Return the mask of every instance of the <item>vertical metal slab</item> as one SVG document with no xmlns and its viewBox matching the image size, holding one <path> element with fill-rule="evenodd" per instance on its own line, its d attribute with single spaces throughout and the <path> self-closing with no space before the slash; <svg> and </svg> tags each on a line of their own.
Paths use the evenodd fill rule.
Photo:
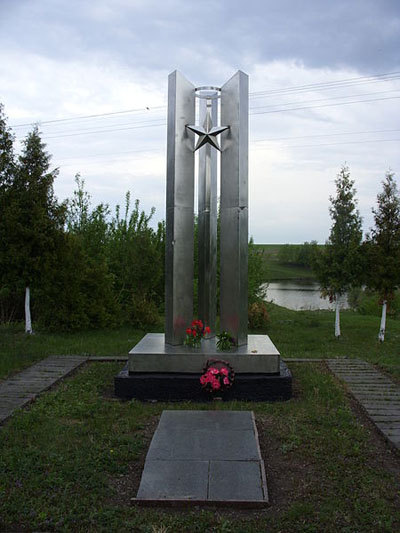
<svg viewBox="0 0 400 533">
<path fill-rule="evenodd" d="M 248 247 L 248 76 L 239 70 L 221 89 L 221 124 L 230 126 L 229 130 L 222 134 L 221 173 L 220 232 L 220 328 L 232 334 L 238 345 L 247 344 L 248 307 L 247 303 Z"/>
<path fill-rule="evenodd" d="M 217 269 L 217 152 L 209 143 L 199 149 L 199 175 L 198 198 L 198 317 L 211 328 L 211 335 L 215 335 L 216 319 Z M 218 99 L 209 100 L 200 98 L 199 117 L 199 122 L 202 126 L 207 116 L 207 108 L 210 112 L 213 126 L 218 126 Z"/>
<path fill-rule="evenodd" d="M 165 340 L 167 344 L 178 345 L 183 343 L 186 328 L 190 323 L 193 317 L 193 232 L 194 222 L 193 218 L 194 206 L 194 155 L 193 150 L 194 134 L 187 130 L 186 125 L 195 123 L 195 87 L 178 72 L 175 71 L 169 75 L 168 84 L 168 118 L 167 141 L 167 188 L 166 211 L 166 246 L 165 269 Z"/>
</svg>

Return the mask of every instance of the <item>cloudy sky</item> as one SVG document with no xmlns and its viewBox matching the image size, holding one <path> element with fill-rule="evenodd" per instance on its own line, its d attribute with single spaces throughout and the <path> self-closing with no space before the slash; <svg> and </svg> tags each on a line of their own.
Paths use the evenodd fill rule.
<svg viewBox="0 0 400 533">
<path fill-rule="evenodd" d="M 391 168 L 400 178 L 400 0 L 240 0 L 33 0 L 0 0 L 0 98 L 17 139 L 17 149 L 33 123 L 38 122 L 54 166 L 61 170 L 54 186 L 60 200 L 70 197 L 74 189 L 74 177 L 79 171 L 95 203 L 123 204 L 128 189 L 146 211 L 156 206 L 156 221 L 165 217 L 166 122 L 167 76 L 177 68 L 196 85 L 221 85 L 239 69 L 250 75 L 250 144 L 249 148 L 250 232 L 258 243 L 299 243 L 314 239 L 323 243 L 329 234 L 329 195 L 335 192 L 334 179 L 343 164 L 347 164 L 354 179 L 365 231 L 372 225 L 371 211 L 386 171 Z"/>
</svg>

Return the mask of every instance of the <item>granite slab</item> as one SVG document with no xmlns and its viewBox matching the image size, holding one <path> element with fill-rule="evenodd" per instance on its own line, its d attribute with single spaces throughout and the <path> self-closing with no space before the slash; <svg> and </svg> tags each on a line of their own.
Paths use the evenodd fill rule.
<svg viewBox="0 0 400 533">
<path fill-rule="evenodd" d="M 199 348 L 193 348 L 185 345 L 173 346 L 165 343 L 165 335 L 160 333 L 149 333 L 142 338 L 129 353 L 129 373 L 200 373 L 208 359 L 212 358 L 225 360 L 230 362 L 234 368 L 236 373 L 279 374 L 280 368 L 280 353 L 267 335 L 248 335 L 248 345 L 239 346 L 223 352 L 216 350 L 216 338 L 204 339 Z"/>
<path fill-rule="evenodd" d="M 268 505 L 268 494 L 264 466 L 258 443 L 258 436 L 253 413 L 248 411 L 181 411 L 170 410 L 163 412 L 149 448 L 139 489 L 136 498 L 132 498 L 133 503 L 143 505 L 171 505 L 191 503 L 209 505 L 237 505 L 243 507 L 256 507 Z"/>
</svg>

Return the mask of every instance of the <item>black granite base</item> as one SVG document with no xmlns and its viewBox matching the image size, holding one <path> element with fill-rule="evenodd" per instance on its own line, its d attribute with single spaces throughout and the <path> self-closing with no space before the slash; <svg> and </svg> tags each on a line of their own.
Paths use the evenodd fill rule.
<svg viewBox="0 0 400 533">
<path fill-rule="evenodd" d="M 213 399 L 213 395 L 203 390 L 199 382 L 200 374 L 164 373 L 137 373 L 129 374 L 127 365 L 114 379 L 116 396 L 125 399 L 172 401 L 188 400 L 197 401 L 208 401 Z M 235 380 L 233 386 L 222 393 L 214 394 L 224 400 L 275 401 L 289 400 L 292 395 L 292 374 L 284 362 L 280 360 L 280 374 L 235 374 Z"/>
</svg>

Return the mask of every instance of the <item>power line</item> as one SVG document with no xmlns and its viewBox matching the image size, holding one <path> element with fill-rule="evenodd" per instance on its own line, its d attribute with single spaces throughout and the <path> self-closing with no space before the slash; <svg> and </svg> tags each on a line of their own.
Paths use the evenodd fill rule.
<svg viewBox="0 0 400 533">
<path fill-rule="evenodd" d="M 393 97 L 389 97 L 373 99 L 359 100 L 351 102 L 344 102 L 329 104 L 323 104 L 315 106 L 309 106 L 299 107 L 287 109 L 282 109 L 266 111 L 262 111 L 255 113 L 248 113 L 251 115 L 257 115 L 275 113 L 281 112 L 294 111 L 312 109 L 335 106 L 355 104 L 356 103 L 371 102 L 387 100 L 396 99 L 400 98 L 400 96 L 395 96 Z"/>
<path fill-rule="evenodd" d="M 148 107 L 125 110 L 120 111 L 89 115 L 74 117 L 55 119 L 44 121 L 39 120 L 35 122 L 37 122 L 42 125 L 45 124 L 50 124 L 62 122 L 81 120 L 95 118 L 127 114 L 132 113 L 146 113 L 146 112 L 165 108 L 168 106 L 164 105 L 162 106 Z M 10 126 L 13 128 L 31 126 L 35 121 L 31 121 L 33 122 Z"/>
<path fill-rule="evenodd" d="M 157 124 L 147 123 L 149 124 L 142 123 L 139 125 L 126 127 L 97 130 L 82 131 L 56 135 L 45 135 L 43 136 L 45 140 L 68 137 L 80 136 L 90 134 L 109 133 L 121 131 L 125 131 L 144 128 L 166 126 L 166 122 L 162 122 Z M 400 98 L 400 96 L 396 96 L 392 97 L 387 97 L 383 98 L 359 100 L 348 102 L 343 102 L 327 104 L 322 104 L 314 106 L 302 106 L 293 108 L 254 112 L 249 114 L 250 116 L 268 114 L 282 112 L 305 110 L 336 106 L 347 105 L 358 103 L 365 103 L 395 99 Z"/>
<path fill-rule="evenodd" d="M 378 130 L 368 130 L 349 132 L 340 132 L 325 134 L 304 135 L 300 136 L 279 137 L 251 140 L 250 145 L 257 143 L 268 143 L 286 140 L 294 140 L 327 137 L 361 135 L 380 133 L 388 133 L 399 132 L 400 129 L 382 129 Z M 79 156 L 73 156 L 59 157 L 59 160 L 63 161 L 70 160 L 78 160 L 90 158 L 99 158 L 112 156 L 142 153 L 153 153 L 162 151 L 163 149 L 144 148 L 116 152 L 96 154 L 86 154 Z"/>
<path fill-rule="evenodd" d="M 107 133 L 118 131 L 124 131 L 128 130 L 145 128 L 152 127 L 162 126 L 166 126 L 165 122 L 158 124 L 153 124 L 127 127 L 104 130 L 91 131 L 83 132 L 79 132 L 68 134 L 54 135 L 48 136 L 44 135 L 44 139 L 52 139 L 64 137 L 70 137 L 84 135 L 88 134 Z"/>
<path fill-rule="evenodd" d="M 139 149 L 124 151 L 108 153 L 83 155 L 79 156 L 65 157 L 60 157 L 58 161 L 74 160 L 78 160 L 90 158 L 97 158 L 113 156 L 132 154 L 143 153 L 157 153 L 163 151 L 162 149 L 152 149 L 154 148 L 149 149 L 143 148 L 144 149 Z"/>
<path fill-rule="evenodd" d="M 74 165 L 71 163 L 65 165 L 62 161 L 75 160 L 79 161 L 83 159 L 92 158 L 114 157 L 120 155 L 125 155 L 132 154 L 134 157 L 126 159 L 111 159 L 111 161 L 121 161 L 140 160 L 145 157 L 135 157 L 139 154 L 151 154 L 164 152 L 166 150 L 159 148 L 161 149 L 142 149 L 108 153 L 109 154 L 95 154 L 72 157 L 60 157 L 58 161 L 59 161 L 61 167 L 70 166 Z M 363 144 L 387 142 L 398 142 L 400 139 L 374 139 L 370 140 L 355 141 L 344 141 L 329 143 L 307 144 L 297 145 L 285 144 L 281 145 L 286 148 L 312 147 L 329 146 L 353 144 Z M 252 144 L 259 143 L 269 143 L 280 140 L 303 139 L 317 137 L 327 137 L 335 135 L 349 135 L 352 133 L 335 133 L 337 134 L 316 135 L 293 137 L 257 140 L 250 143 L 250 151 L 259 151 L 267 149 L 265 148 L 252 147 Z M 400 129 L 396 129 L 394 130 L 375 130 L 367 132 L 353 132 L 353 134 L 362 133 L 395 132 L 400 131 Z M 85 166 L 87 165 L 98 164 L 94 162 L 90 163 L 86 163 Z"/>
<path fill-rule="evenodd" d="M 311 144 L 307 145 L 283 145 L 283 147 L 290 148 L 303 148 L 310 147 L 315 148 L 313 147 L 330 146 L 342 145 L 357 144 L 377 143 L 388 142 L 399 142 L 400 139 L 373 139 L 375 140 L 352 141 L 344 141 L 332 143 Z M 260 151 L 264 148 L 256 148 L 250 150 L 254 151 Z"/>
<path fill-rule="evenodd" d="M 311 135 L 295 136 L 274 138 L 254 140 L 250 142 L 252 143 L 271 142 L 283 140 L 299 139 L 310 138 L 327 137 L 336 136 L 343 136 L 361 134 L 381 133 L 396 132 L 400 131 L 400 129 L 385 129 L 383 130 L 368 130 L 352 132 L 341 132 L 326 134 L 317 134 Z"/>
<path fill-rule="evenodd" d="M 137 121 L 133 121 L 117 124 L 110 124 L 102 126 L 101 125 L 94 131 L 99 132 L 105 130 L 109 132 L 110 128 L 116 127 L 121 128 L 127 126 L 132 127 L 133 125 L 136 127 L 142 127 L 157 126 L 166 124 L 164 119 L 156 119 L 152 120 L 142 121 L 135 122 Z M 79 127 L 78 133 L 85 132 L 91 132 L 97 126 L 92 126 L 84 128 Z M 54 136 L 65 131 L 72 131 L 70 130 L 66 130 L 62 129 L 57 131 L 49 133 L 48 135 Z"/>
<path fill-rule="evenodd" d="M 282 147 L 287 148 L 315 148 L 329 146 L 361 144 L 381 143 L 388 142 L 399 142 L 400 139 L 373 139 L 375 140 L 352 141 L 344 141 L 332 143 L 307 144 L 297 145 L 282 145 Z M 139 161 L 148 158 L 144 157 L 138 157 L 135 155 L 134 157 L 121 159 L 120 158 L 116 159 L 114 158 L 106 160 L 101 161 L 101 164 L 119 162 L 135 161 Z M 57 168 L 62 168 L 74 166 L 78 166 L 76 164 L 70 163 L 65 164 L 61 163 Z M 258 151 L 267 150 L 264 148 L 254 148 L 250 147 L 249 151 Z M 88 166 L 92 166 L 100 163 L 93 162 L 85 163 L 84 167 Z M 162 153 L 164 151 L 161 149 L 157 150 L 152 150 L 152 152 Z M 109 154 L 113 156 L 118 154 Z"/>
<path fill-rule="evenodd" d="M 308 100 L 310 101 L 291 102 L 280 104 L 271 104 L 260 106 L 255 107 L 251 107 L 250 110 L 259 109 L 263 109 L 268 107 L 285 106 L 307 103 L 326 102 L 333 100 L 343 99 L 348 98 L 354 98 L 358 97 L 385 94 L 396 92 L 400 92 L 400 88 L 387 91 L 382 91 L 349 95 L 345 95 L 328 98 L 318 99 Z"/>
<path fill-rule="evenodd" d="M 294 86 L 282 89 L 273 89 L 264 91 L 252 92 L 249 95 L 250 98 L 257 98 L 269 95 L 282 95 L 289 92 L 297 92 L 310 91 L 316 89 L 320 90 L 324 88 L 337 88 L 350 85 L 357 85 L 361 83 L 368 83 L 376 81 L 389 81 L 400 78 L 400 71 L 395 72 L 373 75 L 365 77 L 352 78 L 327 82 L 322 82 L 313 84 Z M 27 123 L 13 125 L 12 128 L 17 128 L 30 126 L 36 122 L 40 123 L 41 125 L 54 124 L 62 122 L 66 122 L 96 118 L 107 117 L 132 113 L 145 113 L 148 111 L 166 109 L 166 105 L 152 107 L 146 106 L 139 108 L 111 112 L 94 114 L 75 117 L 71 117 L 42 121 L 38 120 Z"/>
<path fill-rule="evenodd" d="M 296 86 L 280 89 L 273 89 L 255 92 L 251 93 L 253 98 L 257 98 L 260 96 L 286 93 L 287 92 L 300 92 L 318 89 L 318 90 L 328 88 L 339 88 L 343 86 L 350 86 L 374 82 L 385 81 L 390 81 L 394 79 L 399 79 L 400 75 L 400 71 L 396 71 L 388 74 L 379 74 L 365 77 L 352 78 L 332 81 Z"/>
</svg>

